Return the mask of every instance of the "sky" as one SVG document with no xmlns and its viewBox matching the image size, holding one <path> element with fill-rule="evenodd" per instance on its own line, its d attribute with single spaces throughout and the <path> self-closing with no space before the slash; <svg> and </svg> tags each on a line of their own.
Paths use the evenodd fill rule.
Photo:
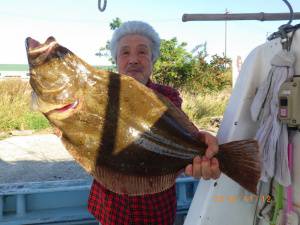
<svg viewBox="0 0 300 225">
<path fill-rule="evenodd" d="M 290 12 L 282 0 L 270 0 L 266 1 L 256 0 L 162 0 L 107 0 L 107 7 L 103 13 L 98 10 L 98 0 L 0 0 L 0 64 L 23 64 L 27 63 L 25 48 L 25 39 L 29 36 L 41 42 L 45 41 L 48 36 L 54 36 L 59 43 L 68 48 L 91 65 L 109 65 L 107 58 L 101 58 L 95 55 L 99 48 L 105 46 L 106 41 L 110 39 L 113 31 L 110 30 L 109 23 L 118 16 L 122 21 L 139 20 L 147 22 L 153 26 L 162 39 L 177 38 L 179 42 L 186 42 L 188 51 L 192 50 L 196 45 L 207 42 L 207 51 L 210 56 L 216 54 L 223 55 L 225 47 L 225 21 L 202 21 L 182 22 L 182 15 L 186 13 L 224 13 L 226 9 L 231 13 L 252 13 L 263 12 L 267 13 L 284 12 Z M 244 59 L 255 47 L 266 42 L 266 37 L 288 21 L 227 21 L 227 56 L 234 60 L 238 55 Z M 300 0 L 289 0 L 295 12 L 300 12 Z M 296 24 L 300 21 L 296 20 L 291 24 Z"/>
</svg>

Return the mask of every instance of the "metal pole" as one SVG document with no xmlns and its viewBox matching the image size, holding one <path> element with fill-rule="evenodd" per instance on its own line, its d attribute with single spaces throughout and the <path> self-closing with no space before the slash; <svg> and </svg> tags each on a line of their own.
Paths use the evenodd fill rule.
<svg viewBox="0 0 300 225">
<path fill-rule="evenodd" d="M 262 12 L 258 13 L 249 13 L 231 14 L 227 13 L 223 14 L 183 14 L 182 19 L 183 22 L 192 21 L 205 21 L 232 20 L 257 20 L 261 21 L 282 20 L 286 20 L 290 19 L 290 13 L 267 13 Z M 294 15 L 293 20 L 300 19 L 300 12 L 294 12 Z"/>
<path fill-rule="evenodd" d="M 4 196 L 2 195 L 0 195 L 0 220 L 2 220 L 4 212 L 4 198 L 3 200 Z"/>
<path fill-rule="evenodd" d="M 20 217 L 25 215 L 26 211 L 26 199 L 24 194 L 19 194 L 17 195 L 16 204 L 16 212 L 17 216 L 21 216 Z"/>
<path fill-rule="evenodd" d="M 226 59 L 227 53 L 227 20 L 225 20 L 225 44 L 224 55 Z M 225 14 L 228 14 L 230 12 L 226 9 L 228 8 L 225 9 Z M 226 67 L 226 64 L 225 65 Z"/>
</svg>

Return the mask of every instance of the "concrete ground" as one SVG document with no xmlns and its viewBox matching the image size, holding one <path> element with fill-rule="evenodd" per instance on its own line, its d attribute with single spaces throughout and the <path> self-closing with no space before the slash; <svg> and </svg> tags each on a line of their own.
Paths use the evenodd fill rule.
<svg viewBox="0 0 300 225">
<path fill-rule="evenodd" d="M 88 178 L 89 176 L 73 159 L 71 155 L 65 149 L 58 137 L 52 134 L 43 134 L 41 135 L 19 136 L 14 136 L 0 141 L 0 184 L 11 183 L 45 181 L 84 179 Z"/>
</svg>

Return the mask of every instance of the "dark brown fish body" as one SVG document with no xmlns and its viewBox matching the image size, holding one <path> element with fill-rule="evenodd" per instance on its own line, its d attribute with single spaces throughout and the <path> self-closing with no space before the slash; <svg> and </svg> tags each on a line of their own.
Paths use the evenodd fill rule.
<svg viewBox="0 0 300 225">
<path fill-rule="evenodd" d="M 43 112 L 50 122 L 62 132 L 62 140 L 67 149 L 79 163 L 101 183 L 111 190 L 120 193 L 136 194 L 153 193 L 166 189 L 173 185 L 178 172 L 191 162 L 196 155 L 203 155 L 207 146 L 192 135 L 198 130 L 188 119 L 184 113 L 176 107 L 163 96 L 151 90 L 130 77 L 110 72 L 98 70 L 87 64 L 67 49 L 59 45 L 54 38 L 49 38 L 43 45 L 28 37 L 26 42 L 31 76 L 29 81 L 36 94 L 38 107 Z M 239 141 L 220 146 L 220 152 L 216 157 L 220 160 L 220 170 L 254 193 L 260 174 L 260 164 L 258 156 L 258 147 L 256 141 Z"/>
</svg>

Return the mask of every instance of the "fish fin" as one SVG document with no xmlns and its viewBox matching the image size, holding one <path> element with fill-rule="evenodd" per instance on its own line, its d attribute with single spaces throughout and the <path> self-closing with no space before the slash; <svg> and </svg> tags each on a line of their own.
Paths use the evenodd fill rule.
<svg viewBox="0 0 300 225">
<path fill-rule="evenodd" d="M 137 195 L 152 194 L 164 191 L 170 188 L 175 184 L 178 173 L 173 173 L 165 175 L 157 176 L 143 176 L 129 175 L 125 174 L 112 170 L 107 167 L 103 166 L 97 166 L 95 170 L 92 173 L 93 177 L 106 188 L 111 191 L 120 194 L 127 194 L 132 196 Z"/>
<path fill-rule="evenodd" d="M 257 185 L 260 178 L 261 172 L 261 167 L 258 143 L 256 140 L 243 140 L 241 141 L 235 141 L 220 145 L 219 148 L 220 149 L 217 157 L 220 163 L 220 168 L 222 172 L 238 183 L 247 190 L 253 193 L 257 194 Z"/>
<path fill-rule="evenodd" d="M 193 124 L 185 113 L 185 112 L 180 109 L 172 102 L 166 97 L 159 93 L 155 91 L 154 91 L 157 96 L 168 108 L 167 114 L 171 114 L 169 115 L 181 124 L 180 125 L 186 129 L 190 134 L 194 134 L 198 132 L 198 128 Z"/>
<path fill-rule="evenodd" d="M 61 135 L 61 139 L 62 143 L 67 151 L 70 153 L 77 163 L 78 163 L 84 168 L 87 173 L 92 174 L 90 173 L 94 170 L 95 166 L 93 162 L 94 162 L 94 160 L 93 158 L 85 157 L 84 158 L 82 154 L 80 154 L 80 150 L 77 148 L 72 144 L 69 141 L 66 137 L 62 136 Z"/>
</svg>

